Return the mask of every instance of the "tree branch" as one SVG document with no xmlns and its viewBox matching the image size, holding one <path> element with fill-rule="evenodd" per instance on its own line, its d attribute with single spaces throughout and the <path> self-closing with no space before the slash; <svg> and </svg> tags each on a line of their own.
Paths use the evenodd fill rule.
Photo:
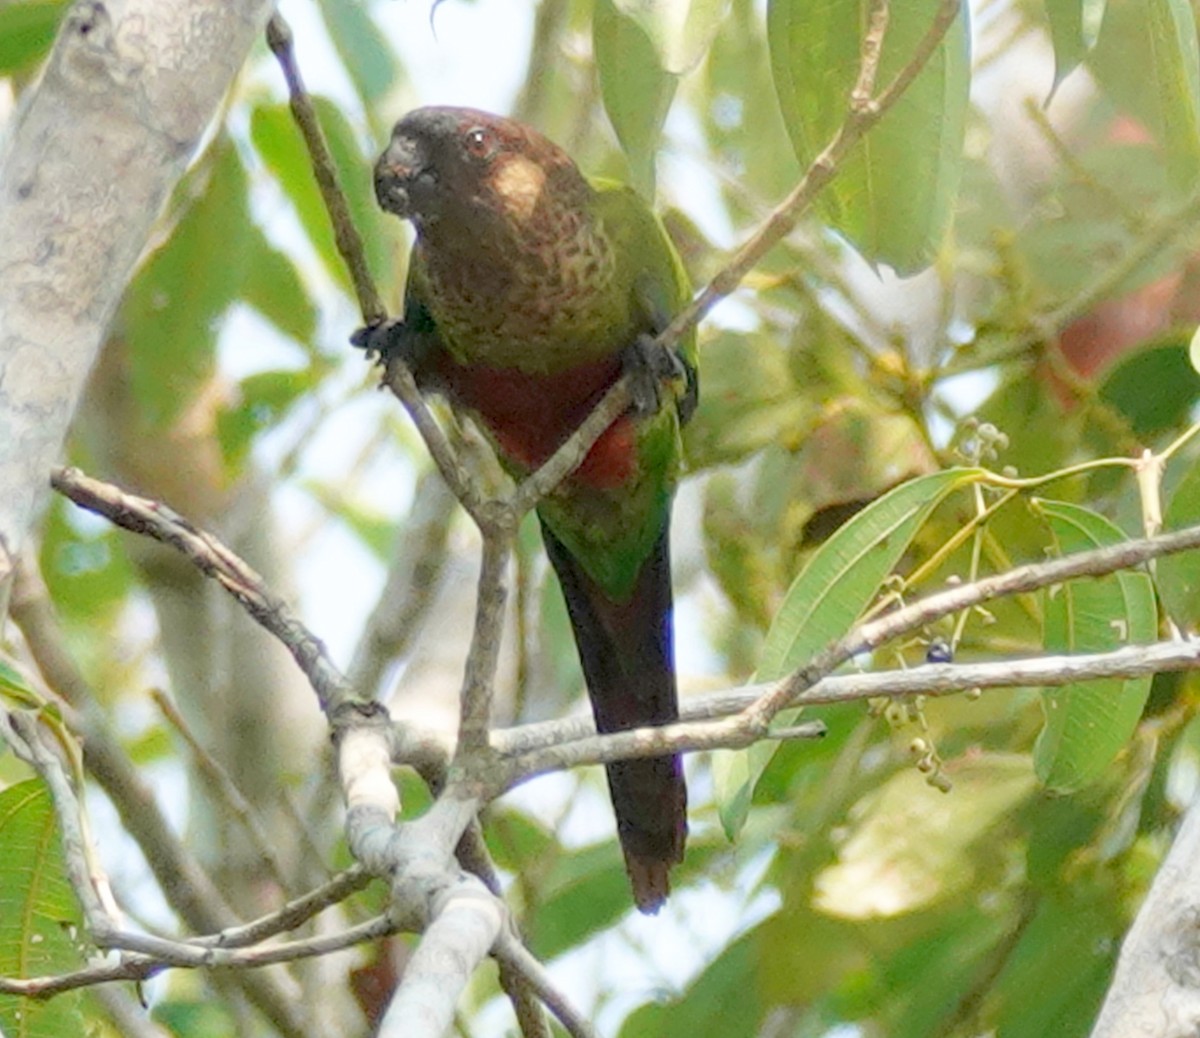
<svg viewBox="0 0 1200 1038">
<path fill-rule="evenodd" d="M 678 342 L 698 324 L 716 304 L 737 289 L 748 274 L 770 250 L 792 231 L 823 189 L 835 179 L 845 158 L 869 130 L 887 113 L 929 61 L 960 10 L 960 0 L 943 0 L 932 24 L 907 63 L 880 94 L 864 102 L 857 94 L 873 82 L 881 48 L 882 30 L 878 23 L 886 24 L 886 2 L 877 6 L 871 20 L 871 30 L 865 35 L 860 55 L 860 71 L 848 105 L 846 118 L 825 147 L 811 163 L 789 195 L 775 208 L 757 231 L 737 250 L 726 264 L 657 339 L 668 347 Z"/>
</svg>

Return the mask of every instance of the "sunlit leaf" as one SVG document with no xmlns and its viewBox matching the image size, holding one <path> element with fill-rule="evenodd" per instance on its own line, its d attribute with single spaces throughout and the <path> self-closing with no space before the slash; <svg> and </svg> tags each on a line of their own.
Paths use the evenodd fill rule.
<svg viewBox="0 0 1200 1038">
<path fill-rule="evenodd" d="M 901 274 L 916 273 L 932 260 L 949 224 L 960 178 L 970 79 L 967 9 L 966 4 L 925 68 L 902 97 L 858 146 L 819 201 L 826 220 L 872 263 L 886 263 Z M 768 29 L 776 90 L 792 142 L 801 164 L 810 164 L 846 117 L 849 95 L 858 75 L 861 33 L 870 5 L 868 0 L 769 0 Z M 908 63 L 941 6 L 937 0 L 911 0 L 892 5 L 877 82 L 882 88 Z"/>
<path fill-rule="evenodd" d="M 305 395 L 313 391 L 324 373 L 321 366 L 315 364 L 305 368 L 261 372 L 243 379 L 238 385 L 236 396 L 229 406 L 222 409 L 217 416 L 217 437 L 227 463 L 234 469 L 240 466 L 257 433 L 275 426 L 292 404 Z"/>
<path fill-rule="evenodd" d="M 1055 57 L 1055 72 L 1053 84 L 1047 103 L 1069 73 L 1077 68 L 1097 41 L 1107 0 L 1044 0 Z"/>
<path fill-rule="evenodd" d="M 0 881 L 0 977 L 30 977 L 65 972 L 83 964 L 76 942 L 80 935 L 81 916 L 68 882 L 51 799 L 41 780 L 29 780 L 0 791 Z M 78 992 L 72 992 L 44 1002 L 0 993 L 0 1031 L 9 1038 L 57 1038 L 84 1033 Z"/>
<path fill-rule="evenodd" d="M 370 14 L 368 4 L 360 0 L 320 0 L 319 9 L 340 58 L 364 105 L 369 111 L 395 87 L 401 75 L 400 66 L 392 48 Z"/>
<path fill-rule="evenodd" d="M 1192 192 L 1200 169 L 1200 47 L 1192 8 L 1188 0 L 1109 0 L 1099 38 L 1087 59 L 1088 65 L 1104 90 L 1129 114 L 1141 122 L 1163 153 L 1171 180 L 1180 192 Z"/>
<path fill-rule="evenodd" d="M 297 216 L 331 276 L 349 290 L 349 276 L 336 248 L 331 222 L 318 190 L 309 157 L 286 104 L 266 104 L 256 107 L 251 114 L 251 140 L 297 210 Z M 313 98 L 322 129 L 327 138 L 341 186 L 346 195 L 352 218 L 362 236 L 370 268 L 377 281 L 385 287 L 395 282 L 394 270 L 401 232 L 399 220 L 386 223 L 374 200 L 371 173 L 373 159 L 364 154 L 345 115 L 336 104 L 324 97 Z"/>
<path fill-rule="evenodd" d="M 1100 776 L 1133 734 L 1149 693 L 1151 677 L 1096 680 L 1043 689 L 1042 697 L 1046 722 L 1034 748 L 1034 763 L 1038 779 L 1049 788 L 1064 793 L 1080 788 Z M 1106 577 L 1074 581 L 1052 588 L 1044 597 L 1044 647 L 1049 654 L 1101 652 L 1125 646 L 1152 643 L 1157 637 L 1157 609 L 1150 577 L 1141 572 L 1121 572 Z M 1058 553 L 1062 555 L 1123 542 L 1125 534 L 1105 518 L 1079 506 L 1062 502 L 1039 501 L 1036 506 L 1050 527 Z"/>
<path fill-rule="evenodd" d="M 675 75 L 682 75 L 692 70 L 705 55 L 728 9 L 730 0 L 614 0 L 617 9 L 637 22 L 646 33 L 658 56 L 660 66 L 666 71 Z"/>
<path fill-rule="evenodd" d="M 677 78 L 664 69 L 646 31 L 637 21 L 617 8 L 612 0 L 596 0 L 593 15 L 593 45 L 604 106 L 629 163 L 631 182 L 647 198 L 653 198 L 655 178 L 655 156 L 662 127 L 675 92 Z"/>
<path fill-rule="evenodd" d="M 790 588 L 770 628 L 754 680 L 767 682 L 784 676 L 830 642 L 847 633 L 901 559 L 918 529 L 937 505 L 950 493 L 980 478 L 980 470 L 962 468 L 935 473 L 903 483 L 862 510 L 817 549 Z M 754 786 L 778 744 L 759 743 L 745 751 L 719 751 L 714 754 L 713 769 L 722 824 L 731 839 L 744 823 Z M 778 724 L 791 724 L 798 711 L 780 712 Z"/>
<path fill-rule="evenodd" d="M 271 246 L 264 236 L 255 229 L 249 244 L 251 254 L 242 286 L 242 293 L 244 300 L 281 331 L 306 347 L 311 346 L 316 326 L 316 307 L 296 268 L 289 258 Z"/>
<path fill-rule="evenodd" d="M 144 264 L 126 294 L 118 324 L 130 347 L 132 389 L 150 425 L 166 425 L 193 397 L 195 389 L 211 378 L 218 320 L 237 297 L 250 260 L 248 246 L 257 235 L 248 210 L 248 178 L 232 142 L 221 137 L 183 190 L 196 194 L 182 203 L 184 209 L 170 237 Z"/>
<path fill-rule="evenodd" d="M 954 785 L 950 794 L 932 788 L 914 767 L 898 772 L 851 812 L 856 820 L 845 844 L 839 850 L 837 863 L 821 873 L 816 879 L 816 903 L 820 910 L 846 918 L 859 919 L 894 916 L 924 908 L 969 887 L 974 879 L 974 845 L 993 827 L 1007 817 L 1036 788 L 1027 757 L 1013 755 L 986 755 L 954 762 L 946 770 Z"/>
</svg>

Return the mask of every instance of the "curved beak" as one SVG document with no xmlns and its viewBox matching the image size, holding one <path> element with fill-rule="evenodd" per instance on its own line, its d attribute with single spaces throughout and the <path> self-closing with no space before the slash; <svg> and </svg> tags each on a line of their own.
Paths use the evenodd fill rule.
<svg viewBox="0 0 1200 1038">
<path fill-rule="evenodd" d="M 380 207 L 405 219 L 412 215 L 410 191 L 413 182 L 423 171 L 423 161 L 416 141 L 406 136 L 394 136 L 376 164 L 374 171 L 374 183 L 376 196 Z"/>
</svg>

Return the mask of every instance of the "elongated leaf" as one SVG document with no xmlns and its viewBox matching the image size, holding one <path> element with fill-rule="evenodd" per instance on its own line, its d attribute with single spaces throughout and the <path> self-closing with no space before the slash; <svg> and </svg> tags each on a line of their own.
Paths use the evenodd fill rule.
<svg viewBox="0 0 1200 1038">
<path fill-rule="evenodd" d="M 213 369 L 217 320 L 237 297 L 247 264 L 252 227 L 247 196 L 248 178 L 232 143 L 223 138 L 215 142 L 203 165 L 184 189 L 200 192 L 189 204 L 167 242 L 147 260 L 128 291 L 121 310 L 120 324 L 130 348 L 133 390 L 149 422 L 166 425 L 192 397 L 191 390 L 208 379 Z"/>
<path fill-rule="evenodd" d="M 364 0 L 319 0 L 319 10 L 328 30 L 330 38 L 365 108 L 369 111 L 392 90 L 400 78 L 401 70 L 393 50 L 372 17 Z"/>
<path fill-rule="evenodd" d="M 1047 104 L 1065 78 L 1082 62 L 1097 40 L 1103 20 L 1106 0 L 1044 0 L 1055 57 L 1055 76 Z"/>
<path fill-rule="evenodd" d="M 790 588 L 768 632 L 755 681 L 771 681 L 786 675 L 830 642 L 846 633 L 871 601 L 900 560 L 918 529 L 936 506 L 952 492 L 977 480 L 982 475 L 979 469 L 961 468 L 925 475 L 898 486 L 858 513 L 817 550 Z M 719 751 L 714 754 L 713 767 L 719 813 L 727 835 L 732 839 L 744 824 L 754 787 L 776 749 L 776 744 L 760 743 L 743 751 Z M 782 725 L 791 724 L 799 711 L 782 711 L 777 722 Z"/>
<path fill-rule="evenodd" d="M 949 225 L 960 176 L 970 77 L 968 10 L 965 6 L 932 58 L 898 103 L 862 141 L 820 201 L 826 220 L 872 263 L 887 263 L 902 275 L 917 272 L 931 261 Z M 806 166 L 817 156 L 846 116 L 848 97 L 858 72 L 861 29 L 867 19 L 869 0 L 768 0 L 768 28 L 772 67 L 781 109 L 798 158 Z M 909 60 L 934 19 L 939 0 L 906 0 L 892 5 L 877 84 L 886 85 Z"/>
<path fill-rule="evenodd" d="M 1111 98 L 1146 127 L 1164 153 L 1170 179 L 1180 192 L 1191 192 L 1200 173 L 1200 50 L 1192 8 L 1187 0 L 1109 0 L 1098 42 L 1088 58 L 1088 66 Z"/>
<path fill-rule="evenodd" d="M 285 334 L 290 336 L 306 347 L 311 347 L 316 325 L 316 308 L 290 258 L 272 247 L 256 226 L 249 242 L 250 254 L 242 290 L 244 300 Z"/>
<path fill-rule="evenodd" d="M 268 104 L 256 107 L 251 116 L 251 140 L 292 202 L 302 225 L 330 274 L 339 284 L 348 289 L 350 285 L 348 273 L 336 249 L 330 220 L 319 193 L 307 152 L 285 104 Z M 364 155 L 346 118 L 337 106 L 327 98 L 315 97 L 314 102 L 321 125 L 327 137 L 340 183 L 345 192 L 353 220 L 363 237 L 369 265 L 378 283 L 385 285 L 394 283 L 395 260 L 401 235 L 400 222 L 392 219 L 393 228 L 385 223 L 384 215 L 375 204 L 371 183 L 371 159 Z"/>
<path fill-rule="evenodd" d="M 604 106 L 629 163 L 631 182 L 646 198 L 653 198 L 655 177 L 655 155 L 662 127 L 675 92 L 677 78 L 665 70 L 647 33 L 637 21 L 617 8 L 612 0 L 596 0 L 593 15 L 593 43 Z"/>
<path fill-rule="evenodd" d="M 729 8 L 730 0 L 615 0 L 616 7 L 642 27 L 655 50 L 660 66 L 672 75 L 683 75 L 696 67 L 704 56 Z"/>
<path fill-rule="evenodd" d="M 1097 778 L 1132 736 L 1150 691 L 1151 677 L 1088 681 L 1043 690 L 1042 697 L 1047 722 L 1034 747 L 1034 763 L 1037 776 L 1046 787 L 1061 792 L 1076 790 Z M 1049 590 L 1044 606 L 1044 645 L 1048 654 L 1099 652 L 1154 641 L 1157 634 L 1157 613 L 1152 583 L 1143 572 L 1122 572 L 1104 578 L 1075 581 Z M 1126 539 L 1122 531 L 1102 516 L 1074 504 L 1039 500 L 1036 505 L 1049 526 L 1060 555 L 1115 544 Z"/>
<path fill-rule="evenodd" d="M 81 966 L 81 957 L 74 944 L 80 928 L 80 914 L 67 880 L 50 796 L 39 780 L 29 780 L 0 791 L 0 880 L 0 977 L 28 977 L 63 972 Z M 79 1006 L 79 992 L 72 992 L 45 1003 L 0 993 L 0 1032 L 8 1038 L 58 1038 L 85 1033 Z"/>
</svg>

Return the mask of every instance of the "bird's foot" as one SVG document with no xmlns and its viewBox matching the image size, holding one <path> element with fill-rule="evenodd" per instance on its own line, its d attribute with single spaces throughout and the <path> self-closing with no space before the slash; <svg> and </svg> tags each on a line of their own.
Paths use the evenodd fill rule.
<svg viewBox="0 0 1200 1038">
<path fill-rule="evenodd" d="M 410 352 L 409 337 L 404 321 L 386 318 L 358 329 L 350 337 L 350 341 L 353 346 L 363 350 L 368 360 L 378 357 L 384 363 L 397 356 L 402 360 L 407 360 L 406 353 Z"/>
<path fill-rule="evenodd" d="M 682 382 L 686 383 L 688 379 L 687 369 L 674 350 L 660 344 L 654 336 L 642 334 L 623 352 L 622 359 L 623 372 L 629 379 L 632 399 L 631 409 L 636 417 L 644 417 L 657 413 L 662 403 L 662 386 Z"/>
</svg>

